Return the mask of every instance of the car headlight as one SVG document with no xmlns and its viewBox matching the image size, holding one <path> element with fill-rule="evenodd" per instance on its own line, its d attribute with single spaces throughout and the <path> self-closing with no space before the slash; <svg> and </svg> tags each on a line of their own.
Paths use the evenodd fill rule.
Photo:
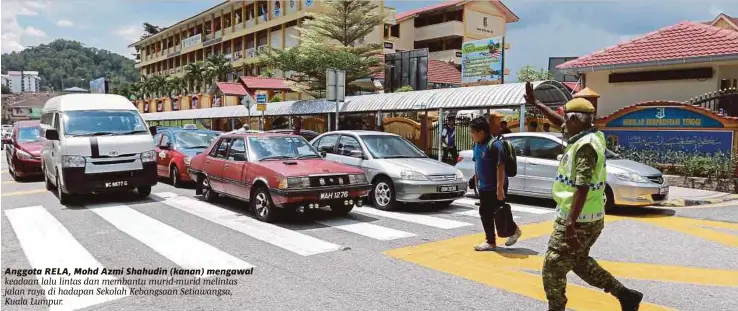
<svg viewBox="0 0 738 311">
<path fill-rule="evenodd" d="M 279 181 L 277 188 L 280 189 L 284 189 L 288 188 L 288 179 L 286 178 L 280 178 Z"/>
<path fill-rule="evenodd" d="M 464 179 L 464 175 L 462 171 L 458 169 L 457 168 L 456 174 L 456 178 L 459 179 L 463 180 Z"/>
<path fill-rule="evenodd" d="M 186 166 L 190 166 L 191 161 L 191 157 L 185 157 L 183 161 Z"/>
<path fill-rule="evenodd" d="M 65 156 L 62 156 L 62 166 L 65 167 L 85 167 L 86 161 L 84 157 L 75 155 L 69 155 Z"/>
<path fill-rule="evenodd" d="M 648 179 L 636 173 L 619 173 L 621 174 L 616 174 L 616 177 L 621 180 L 626 181 L 640 183 L 648 183 L 649 181 Z"/>
<path fill-rule="evenodd" d="M 141 161 L 144 162 L 152 162 L 156 161 L 156 152 L 152 150 L 151 150 L 141 153 Z"/>
<path fill-rule="evenodd" d="M 22 150 L 18 149 L 16 149 L 16 156 L 20 159 L 31 159 L 32 157 L 30 154 Z"/>
<path fill-rule="evenodd" d="M 293 189 L 296 188 L 306 188 L 310 186 L 310 182 L 308 177 L 296 177 L 294 178 L 287 178 L 287 188 Z"/>
<path fill-rule="evenodd" d="M 420 173 L 413 171 L 402 171 L 401 173 L 401 177 L 402 179 L 413 180 L 428 180 L 428 177 Z"/>
<path fill-rule="evenodd" d="M 367 182 L 367 180 L 365 174 L 353 174 L 349 175 L 349 180 L 350 184 L 362 184 Z"/>
</svg>

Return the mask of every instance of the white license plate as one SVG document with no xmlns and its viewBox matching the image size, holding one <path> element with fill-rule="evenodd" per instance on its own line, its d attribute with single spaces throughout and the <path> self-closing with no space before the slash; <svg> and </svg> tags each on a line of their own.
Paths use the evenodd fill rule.
<svg viewBox="0 0 738 311">
<path fill-rule="evenodd" d="M 325 192 L 320 194 L 320 200 L 343 199 L 348 198 L 350 192 L 346 191 L 339 191 L 337 192 Z"/>
<path fill-rule="evenodd" d="M 669 191 L 669 187 L 667 186 L 663 186 L 665 187 L 661 187 L 659 191 L 659 194 L 667 194 Z"/>
<path fill-rule="evenodd" d="M 439 188 L 439 192 L 450 192 L 458 190 L 456 186 L 440 186 Z"/>
<path fill-rule="evenodd" d="M 128 185 L 127 181 L 118 181 L 114 182 L 105 182 L 105 187 L 108 188 L 119 187 L 126 186 Z"/>
</svg>

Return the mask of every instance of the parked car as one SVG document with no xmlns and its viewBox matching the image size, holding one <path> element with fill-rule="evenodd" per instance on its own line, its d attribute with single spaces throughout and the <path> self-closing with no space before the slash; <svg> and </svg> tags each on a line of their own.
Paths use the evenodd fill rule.
<svg viewBox="0 0 738 311">
<path fill-rule="evenodd" d="M 302 136 L 268 133 L 258 134 L 228 134 L 220 136 L 209 148 L 192 159 L 189 173 L 191 178 L 196 181 L 196 194 L 201 194 L 207 200 L 211 201 L 221 194 L 249 202 L 257 219 L 267 222 L 275 221 L 281 212 L 287 210 L 296 210 L 300 212 L 328 205 L 334 213 L 341 215 L 348 214 L 355 205 L 362 206 L 371 187 L 363 172 L 359 169 L 323 159 L 318 152 Z"/>
<path fill-rule="evenodd" d="M 40 140 L 40 121 L 18 121 L 14 123 L 6 140 L 4 137 L 6 160 L 10 175 L 16 180 L 23 177 L 41 175 L 40 157 L 43 146 Z"/>
<path fill-rule="evenodd" d="M 172 186 L 179 187 L 185 182 L 192 182 L 188 173 L 188 168 L 193 157 L 202 152 L 220 135 L 217 132 L 208 130 L 194 129 L 170 128 L 161 129 L 154 137 L 155 150 L 157 154 L 157 175 L 160 177 L 167 177 L 171 180 Z"/>
<path fill-rule="evenodd" d="M 320 133 L 314 131 L 301 129 L 299 135 L 306 139 L 307 141 L 311 141 L 312 140 L 316 137 L 320 135 Z M 272 130 L 266 132 L 272 133 L 291 134 L 292 134 L 294 130 L 290 129 L 275 129 L 277 130 Z"/>
<path fill-rule="evenodd" d="M 514 177 L 510 177 L 509 193 L 517 195 L 552 199 L 552 188 L 561 157 L 564 152 L 566 145 L 560 133 L 551 133 L 523 132 L 503 135 L 515 146 L 517 154 L 518 174 Z M 659 170 L 644 164 L 621 158 L 614 152 L 606 150 L 607 184 L 605 193 L 607 201 L 607 207 L 609 211 L 618 206 L 646 206 L 662 203 L 667 199 L 669 188 Z M 469 185 L 474 187 L 474 166 L 472 150 L 465 150 L 460 153 L 456 167 L 463 171 L 465 176 L 471 176 Z"/>
<path fill-rule="evenodd" d="M 436 202 L 442 204 L 450 205 L 453 201 L 464 196 L 467 189 L 467 184 L 461 171 L 450 165 L 431 159 L 421 150 L 409 141 L 398 135 L 390 133 L 371 131 L 335 131 L 322 134 L 310 143 L 323 154 L 325 158 L 360 168 L 364 171 L 373 188 L 370 196 L 375 207 L 384 210 L 390 210 L 396 207 L 397 202 L 411 203 Z"/>
</svg>

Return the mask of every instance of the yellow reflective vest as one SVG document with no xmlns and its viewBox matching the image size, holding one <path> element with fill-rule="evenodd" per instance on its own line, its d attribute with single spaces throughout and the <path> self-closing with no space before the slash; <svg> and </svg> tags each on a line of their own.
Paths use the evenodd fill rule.
<svg viewBox="0 0 738 311">
<path fill-rule="evenodd" d="M 564 219 L 568 219 L 576 189 L 573 183 L 573 179 L 575 175 L 576 163 L 575 157 L 578 150 L 583 146 L 588 144 L 593 147 L 597 155 L 597 159 L 592 178 L 584 205 L 581 213 L 576 222 L 590 222 L 599 220 L 605 217 L 605 199 L 606 177 L 605 160 L 606 140 L 604 134 L 598 130 L 582 137 L 575 142 L 567 145 L 566 150 L 560 162 L 552 189 L 553 198 L 557 203 L 557 209 L 558 217 Z"/>
</svg>

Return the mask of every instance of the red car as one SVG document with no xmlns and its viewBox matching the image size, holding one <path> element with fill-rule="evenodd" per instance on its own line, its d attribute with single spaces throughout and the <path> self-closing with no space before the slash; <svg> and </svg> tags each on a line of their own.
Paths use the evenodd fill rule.
<svg viewBox="0 0 738 311">
<path fill-rule="evenodd" d="M 218 137 L 218 133 L 214 131 L 198 129 L 166 128 L 161 128 L 154 137 L 155 150 L 157 157 L 157 175 L 160 177 L 169 177 L 173 186 L 178 187 L 184 183 L 192 181 L 188 173 L 188 168 L 191 160 L 194 156 L 208 148 L 212 142 Z"/>
<path fill-rule="evenodd" d="M 257 134 L 228 134 L 221 136 L 207 149 L 193 158 L 188 172 L 195 182 L 196 194 L 201 194 L 206 200 L 211 201 L 221 194 L 249 202 L 258 220 L 271 222 L 277 219 L 280 213 L 286 210 L 296 210 L 300 212 L 328 205 L 334 213 L 341 215 L 349 214 L 354 205 L 362 206 L 371 188 L 364 173 L 361 169 L 326 160 L 301 136 L 270 133 Z"/>
<path fill-rule="evenodd" d="M 40 159 L 40 154 L 43 148 L 40 135 L 40 121 L 16 121 L 13 126 L 10 137 L 5 143 L 6 157 L 9 172 L 14 179 L 30 176 L 41 176 Z"/>
</svg>

